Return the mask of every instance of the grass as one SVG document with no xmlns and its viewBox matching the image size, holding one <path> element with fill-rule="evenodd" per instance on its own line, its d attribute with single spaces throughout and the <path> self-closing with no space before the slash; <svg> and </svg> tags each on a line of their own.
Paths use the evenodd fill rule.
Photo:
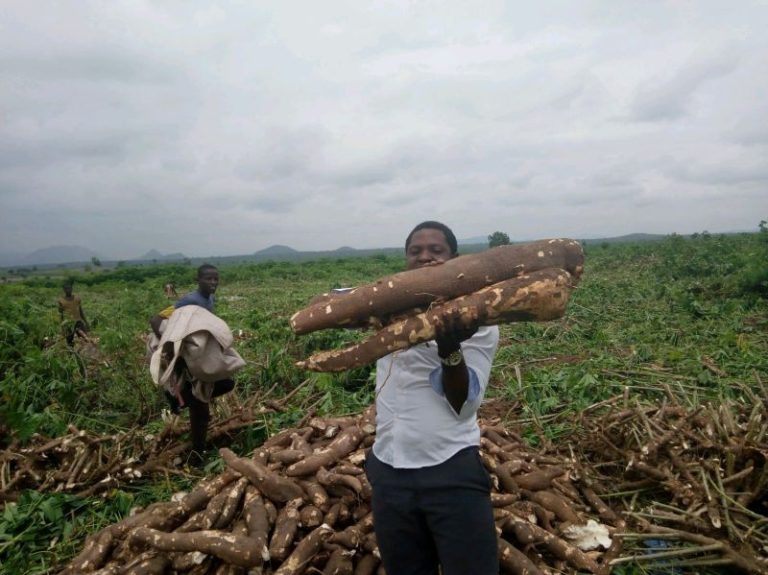
<svg viewBox="0 0 768 575">
<path fill-rule="evenodd" d="M 588 267 L 563 319 L 541 324 L 505 324 L 488 394 L 521 406 L 514 413 L 532 441 L 563 439 L 574 433 L 572 415 L 629 389 L 653 402 L 671 391 L 692 406 L 706 399 L 739 396 L 748 385 L 763 394 L 768 378 L 768 232 L 727 236 L 670 237 L 661 242 L 586 247 Z M 168 304 L 161 286 L 174 280 L 180 293 L 194 289 L 191 266 L 156 266 L 85 272 L 75 276 L 75 291 L 81 298 L 100 350 L 97 358 L 84 358 L 70 352 L 60 339 L 56 303 L 63 277 L 40 276 L 0 285 L 0 434 L 23 443 L 34 432 L 55 436 L 71 425 L 101 433 L 137 427 L 155 430 L 163 403 L 147 372 L 143 340 L 149 317 Z M 249 364 L 238 376 L 236 394 L 242 401 L 256 391 L 275 387 L 276 398 L 305 383 L 295 398 L 298 406 L 307 393 L 319 394 L 319 415 L 357 413 L 373 401 L 372 367 L 339 374 L 309 374 L 296 369 L 293 362 L 318 350 L 344 346 L 361 336 L 358 332 L 328 331 L 297 337 L 291 332 L 287 319 L 313 296 L 335 287 L 358 285 L 403 268 L 403 258 L 389 256 L 293 263 L 273 262 L 222 266 L 217 312 L 238 336 L 236 347 Z M 181 479 L 149 480 L 130 491 L 116 490 L 106 497 L 80 500 L 64 494 L 28 493 L 15 505 L 6 505 L 0 517 L 0 572 L 44 574 L 73 555 L 87 534 L 119 519 L 135 505 L 166 498 L 185 485 Z M 238 437 L 237 449 L 251 450 L 268 434 L 295 423 L 304 413 L 290 407 L 283 413 L 266 417 L 262 426 Z M 640 572 L 624 566 L 622 573 Z"/>
</svg>

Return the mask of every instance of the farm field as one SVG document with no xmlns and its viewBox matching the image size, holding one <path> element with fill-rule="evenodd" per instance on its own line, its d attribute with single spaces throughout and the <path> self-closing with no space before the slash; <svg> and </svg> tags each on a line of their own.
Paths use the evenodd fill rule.
<svg viewBox="0 0 768 575">
<path fill-rule="evenodd" d="M 506 429 L 540 458 L 563 458 L 593 482 L 603 501 L 625 516 L 627 535 L 612 573 L 730 573 L 768 570 L 768 421 L 768 229 L 753 234 L 676 236 L 650 243 L 586 245 L 586 269 L 563 319 L 551 322 L 505 324 L 482 414 L 489 426 Z M 80 296 L 97 345 L 68 349 L 60 334 L 56 304 L 63 276 L 39 276 L 0 285 L 0 429 L 3 449 L 0 472 L 0 573 L 57 574 L 80 552 L 87 537 L 126 517 L 132 508 L 168 501 L 175 492 L 192 489 L 202 478 L 220 476 L 227 466 L 214 449 L 201 469 L 184 465 L 185 415 L 173 425 L 163 413 L 165 405 L 145 366 L 147 319 L 168 304 L 161 288 L 172 281 L 180 293 L 194 289 L 192 267 L 177 264 L 76 273 L 74 292 Z M 379 256 L 294 263 L 222 264 L 217 311 L 236 334 L 236 348 L 248 364 L 238 375 L 236 391 L 217 404 L 209 439 L 239 455 L 247 455 L 280 430 L 303 427 L 309 417 L 330 418 L 359 415 L 373 403 L 372 366 L 337 374 L 309 373 L 293 365 L 315 351 L 341 347 L 363 336 L 357 331 L 329 330 L 298 337 L 291 332 L 287 319 L 313 296 L 333 288 L 358 285 L 403 269 L 402 257 Z M 86 446 L 79 436 L 122 457 L 103 475 L 94 468 L 85 480 L 69 461 L 66 473 L 49 462 L 69 444 Z M 564 561 L 551 563 L 552 572 L 577 572 Z M 663 554 L 654 564 L 646 559 L 650 551 Z M 59 438 L 60 451 L 44 448 Z"/>
</svg>

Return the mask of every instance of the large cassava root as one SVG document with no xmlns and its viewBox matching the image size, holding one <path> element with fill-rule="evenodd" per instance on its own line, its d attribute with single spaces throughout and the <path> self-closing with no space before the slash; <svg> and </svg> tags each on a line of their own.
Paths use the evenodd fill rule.
<svg viewBox="0 0 768 575">
<path fill-rule="evenodd" d="M 545 269 L 497 283 L 475 292 L 432 307 L 427 311 L 392 323 L 364 341 L 341 350 L 332 350 L 320 352 L 303 361 L 297 362 L 297 366 L 314 371 L 341 371 L 365 365 L 393 352 L 434 339 L 437 327 L 447 314 L 457 314 L 466 321 L 488 326 L 513 321 L 544 321 L 562 317 L 569 299 L 571 275 L 562 269 Z"/>
<path fill-rule="evenodd" d="M 340 297 L 334 297 L 330 295 L 291 316 L 291 326 L 298 335 L 322 329 L 367 324 L 370 318 L 383 318 L 392 314 L 469 294 L 493 284 L 536 271 L 550 268 L 563 269 L 577 281 L 583 270 L 584 254 L 579 242 L 568 239 L 549 239 L 518 245 L 500 246 L 479 253 L 456 257 L 441 264 L 402 272 L 381 279 L 377 281 L 354 289 Z"/>
</svg>

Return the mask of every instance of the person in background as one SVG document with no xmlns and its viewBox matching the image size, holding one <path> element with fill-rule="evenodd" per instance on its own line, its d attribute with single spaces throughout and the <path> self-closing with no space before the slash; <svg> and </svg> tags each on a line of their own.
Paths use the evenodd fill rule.
<svg viewBox="0 0 768 575">
<path fill-rule="evenodd" d="M 164 294 L 167 298 L 172 299 L 178 299 L 178 294 L 173 283 L 169 282 L 164 285 L 163 291 L 164 289 Z"/>
<path fill-rule="evenodd" d="M 161 324 L 164 319 L 168 319 L 174 310 L 189 305 L 197 305 L 206 309 L 214 314 L 215 302 L 215 295 L 220 279 L 219 273 L 217 268 L 210 264 L 203 264 L 197 270 L 196 279 L 198 286 L 196 290 L 185 295 L 150 319 L 149 323 L 155 335 L 159 338 L 161 334 Z"/>
<path fill-rule="evenodd" d="M 195 397 L 192 391 L 192 383 L 190 377 L 186 377 L 184 362 L 182 358 L 176 364 L 178 372 L 182 375 L 180 385 L 173 391 L 163 390 L 170 405 L 171 413 L 178 414 L 183 407 L 189 407 L 190 427 L 190 432 L 193 449 L 191 456 L 192 463 L 199 464 L 203 462 L 203 455 L 205 451 L 207 431 L 210 420 L 210 404 Z M 198 286 L 196 290 L 185 295 L 155 316 L 151 318 L 149 322 L 154 334 L 159 340 L 162 335 L 163 321 L 169 318 L 176 309 L 191 305 L 200 306 L 213 313 L 215 308 L 215 293 L 218 287 L 220 278 L 218 270 L 215 266 L 208 264 L 203 264 L 197 270 L 196 278 Z M 235 383 L 233 379 L 224 379 L 215 382 L 212 397 L 217 397 L 228 393 L 234 389 Z"/>
<path fill-rule="evenodd" d="M 73 347 L 75 335 L 86 338 L 89 330 L 89 326 L 82 308 L 81 298 L 73 294 L 73 280 L 66 280 L 63 285 L 64 295 L 58 299 L 58 309 L 63 332 L 68 346 Z"/>
<path fill-rule="evenodd" d="M 497 540 L 490 497 L 491 482 L 479 456 L 480 433 L 476 413 L 484 395 L 499 338 L 498 327 L 481 327 L 458 316 L 449 316 L 437 327 L 435 340 L 387 355 L 376 363 L 376 440 L 367 457 L 365 468 L 372 487 L 372 506 L 375 532 L 386 572 L 399 575 L 497 575 L 499 570 Z M 416 226 L 405 241 L 406 269 L 414 269 L 441 263 L 457 256 L 457 241 L 452 231 L 441 222 L 427 221 Z"/>
</svg>

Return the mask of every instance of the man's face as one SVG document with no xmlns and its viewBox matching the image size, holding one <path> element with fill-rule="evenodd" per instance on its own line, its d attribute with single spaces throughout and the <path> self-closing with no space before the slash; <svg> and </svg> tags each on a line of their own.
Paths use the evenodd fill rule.
<svg viewBox="0 0 768 575">
<path fill-rule="evenodd" d="M 219 274 L 217 270 L 206 270 L 198 276 L 198 288 L 201 294 L 208 296 L 216 292 L 219 282 Z"/>
<path fill-rule="evenodd" d="M 447 261 L 456 256 L 452 252 L 443 232 L 441 230 L 429 228 L 425 228 L 417 231 L 412 235 L 411 240 L 406 250 L 406 263 L 409 270 Z"/>
</svg>

